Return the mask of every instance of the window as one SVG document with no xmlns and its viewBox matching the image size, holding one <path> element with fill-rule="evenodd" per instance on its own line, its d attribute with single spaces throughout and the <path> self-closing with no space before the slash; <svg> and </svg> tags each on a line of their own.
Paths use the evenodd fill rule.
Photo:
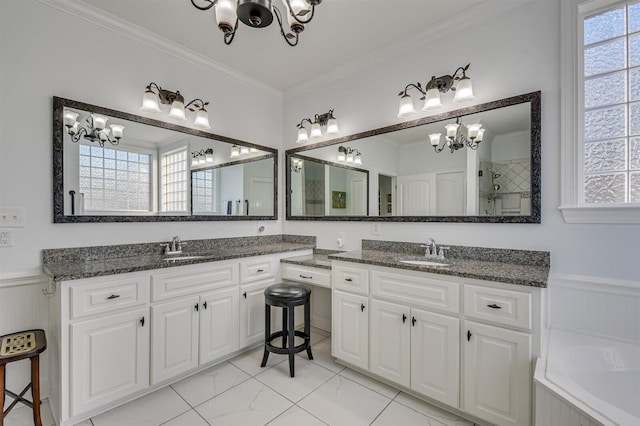
<svg viewBox="0 0 640 426">
<path fill-rule="evenodd" d="M 640 1 L 588 0 L 563 0 L 562 69 L 562 204 L 560 208 L 567 222 L 596 223 L 640 223 Z"/>
<path fill-rule="evenodd" d="M 219 211 L 218 206 L 218 183 L 219 169 L 211 169 L 194 172 L 192 175 L 192 193 L 193 213 L 216 213 Z"/>
<path fill-rule="evenodd" d="M 80 144 L 79 149 L 79 192 L 84 194 L 84 205 L 85 211 L 138 211 L 149 212 L 151 208 L 151 178 L 150 165 L 152 161 L 152 155 L 127 151 L 122 149 L 104 148 Z"/>
<path fill-rule="evenodd" d="M 179 149 L 163 153 L 161 157 L 161 212 L 188 212 L 188 199 L 187 201 L 188 187 L 187 148 L 181 148 Z"/>
</svg>

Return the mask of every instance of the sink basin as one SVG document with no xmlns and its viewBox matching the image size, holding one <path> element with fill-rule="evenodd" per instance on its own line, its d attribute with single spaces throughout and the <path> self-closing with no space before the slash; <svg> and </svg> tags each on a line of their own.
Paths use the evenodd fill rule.
<svg viewBox="0 0 640 426">
<path fill-rule="evenodd" d="M 419 266 L 430 266 L 435 267 L 440 266 L 442 267 L 449 266 L 449 264 L 440 262 L 424 260 L 401 260 L 398 262 L 402 263 L 414 265 Z"/>
<path fill-rule="evenodd" d="M 205 257 L 207 256 L 199 255 L 187 255 L 183 256 L 168 256 L 163 259 L 164 260 L 168 262 L 172 262 L 181 261 L 191 260 L 200 259 Z"/>
</svg>

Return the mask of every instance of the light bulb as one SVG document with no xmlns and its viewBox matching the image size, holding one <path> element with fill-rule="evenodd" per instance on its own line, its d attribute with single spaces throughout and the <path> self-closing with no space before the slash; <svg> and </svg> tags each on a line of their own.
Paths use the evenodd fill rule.
<svg viewBox="0 0 640 426">
<path fill-rule="evenodd" d="M 457 102 L 458 101 L 470 100 L 474 98 L 473 90 L 472 85 L 471 79 L 465 76 L 457 83 L 455 95 L 453 100 Z"/>
<path fill-rule="evenodd" d="M 194 125 L 196 128 L 203 129 L 211 129 L 211 126 L 210 126 L 208 113 L 203 107 L 196 112 L 196 115 L 194 121 Z"/>
<path fill-rule="evenodd" d="M 158 102 L 156 94 L 149 88 L 144 92 L 143 99 L 141 109 L 142 111 L 156 113 L 161 111 Z"/>
<path fill-rule="evenodd" d="M 401 98 L 400 103 L 399 110 L 397 118 L 404 118 L 412 115 L 416 112 L 414 107 L 413 100 L 408 94 L 404 94 Z"/>
<path fill-rule="evenodd" d="M 298 130 L 298 137 L 296 143 L 303 143 L 309 141 L 309 139 L 306 128 L 304 127 L 300 127 Z"/>
</svg>

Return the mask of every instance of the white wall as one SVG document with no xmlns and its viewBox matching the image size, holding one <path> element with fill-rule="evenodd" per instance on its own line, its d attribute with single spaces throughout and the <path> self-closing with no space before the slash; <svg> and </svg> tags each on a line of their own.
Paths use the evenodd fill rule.
<svg viewBox="0 0 640 426">
<path fill-rule="evenodd" d="M 442 34 L 441 39 L 415 45 L 368 67 L 318 87 L 311 87 L 304 93 L 300 90 L 291 91 L 285 98 L 284 121 L 284 142 L 287 149 L 295 146 L 295 124 L 302 118 L 334 107 L 336 117 L 340 120 L 341 136 L 397 123 L 398 92 L 408 83 L 420 80 L 424 84 L 431 75 L 450 74 L 456 67 L 470 63 L 469 75 L 473 80 L 476 97 L 473 103 L 481 103 L 538 90 L 542 90 L 542 225 L 527 224 L 382 223 L 382 236 L 373 236 L 371 223 L 286 221 L 283 230 L 289 233 L 311 233 L 317 236 L 319 248 L 336 248 L 336 233 L 345 233 L 345 249 L 358 249 L 362 238 L 423 242 L 427 237 L 452 244 L 544 250 L 551 251 L 552 271 L 557 272 L 633 280 L 640 281 L 640 227 L 632 225 L 566 225 L 557 209 L 560 197 L 560 109 L 560 51 L 560 0 L 542 0 L 530 2 L 464 28 L 451 25 L 451 32 Z M 448 98 L 445 102 L 447 109 L 456 109 L 469 104 L 455 105 Z"/>
</svg>

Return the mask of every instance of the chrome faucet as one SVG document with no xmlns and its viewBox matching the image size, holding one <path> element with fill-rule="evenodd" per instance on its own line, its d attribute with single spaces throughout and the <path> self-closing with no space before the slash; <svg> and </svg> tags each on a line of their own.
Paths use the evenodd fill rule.
<svg viewBox="0 0 640 426">
<path fill-rule="evenodd" d="M 425 248 L 425 255 L 426 257 L 433 256 L 437 255 L 437 246 L 435 240 L 432 238 L 428 238 L 427 241 L 426 245 L 424 245 L 420 246 Z"/>
<path fill-rule="evenodd" d="M 174 236 L 172 239 L 171 243 L 165 243 L 160 245 L 164 247 L 164 254 L 166 255 L 170 255 L 181 254 L 182 252 L 182 246 L 187 244 L 185 243 L 187 242 L 182 242 L 179 236 Z"/>
</svg>

